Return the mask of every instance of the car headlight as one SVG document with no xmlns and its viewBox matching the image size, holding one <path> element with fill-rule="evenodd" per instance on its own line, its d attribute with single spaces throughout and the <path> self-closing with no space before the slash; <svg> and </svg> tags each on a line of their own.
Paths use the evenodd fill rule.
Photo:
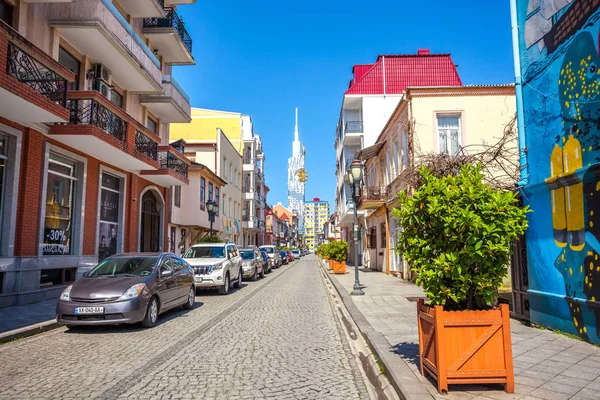
<svg viewBox="0 0 600 400">
<path fill-rule="evenodd" d="M 219 264 L 215 264 L 210 267 L 211 271 L 212 269 L 213 271 L 222 269 L 223 265 L 223 263 L 217 263 Z"/>
<path fill-rule="evenodd" d="M 60 300 L 66 301 L 70 301 L 71 300 L 70 296 L 70 292 L 72 288 L 72 285 L 69 285 L 62 293 L 60 296 Z"/>
<path fill-rule="evenodd" d="M 251 263 L 243 263 L 242 266 L 244 268 L 250 268 L 252 267 Z"/>
<path fill-rule="evenodd" d="M 120 300 L 127 300 L 135 298 L 139 296 L 143 292 L 146 287 L 145 284 L 136 284 L 129 288 L 119 299 Z"/>
</svg>

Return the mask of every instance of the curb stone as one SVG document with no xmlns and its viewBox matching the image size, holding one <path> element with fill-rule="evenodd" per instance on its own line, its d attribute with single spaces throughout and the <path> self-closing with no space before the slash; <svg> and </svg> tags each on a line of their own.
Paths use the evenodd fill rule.
<svg viewBox="0 0 600 400">
<path fill-rule="evenodd" d="M 337 280 L 331 277 L 320 260 L 317 261 L 334 287 L 343 303 L 368 344 L 384 366 L 386 375 L 400 397 L 405 400 L 414 400 L 435 399 L 421 382 L 408 365 L 396 354 L 391 349 L 391 345 L 383 335 L 379 332 L 375 331 L 354 303 L 350 296 Z"/>
<path fill-rule="evenodd" d="M 60 327 L 54 318 L 47 321 L 27 326 L 6 332 L 0 333 L 0 344 L 1 344 L 15 340 L 24 338 L 52 330 Z"/>
</svg>

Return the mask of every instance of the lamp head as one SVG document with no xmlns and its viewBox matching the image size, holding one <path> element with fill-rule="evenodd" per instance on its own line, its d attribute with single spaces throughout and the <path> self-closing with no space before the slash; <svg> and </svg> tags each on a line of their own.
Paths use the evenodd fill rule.
<svg viewBox="0 0 600 400">
<path fill-rule="evenodd" d="M 353 180 L 357 182 L 361 181 L 363 176 L 364 166 L 362 162 L 358 160 L 354 160 L 351 165 L 350 168 L 351 174 L 353 178 Z"/>
</svg>

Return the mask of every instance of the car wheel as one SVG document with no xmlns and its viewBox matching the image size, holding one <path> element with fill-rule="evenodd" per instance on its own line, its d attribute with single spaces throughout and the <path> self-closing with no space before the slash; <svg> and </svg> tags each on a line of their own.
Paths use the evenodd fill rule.
<svg viewBox="0 0 600 400">
<path fill-rule="evenodd" d="M 258 269 L 259 268 L 255 267 L 254 272 L 251 278 L 251 281 L 256 281 L 258 278 Z"/>
<path fill-rule="evenodd" d="M 185 310 L 189 310 L 192 309 L 195 303 L 195 288 L 192 286 L 189 291 L 187 300 L 183 307 Z"/>
<path fill-rule="evenodd" d="M 265 268 L 264 265 L 261 271 L 260 276 L 261 279 L 265 277 Z"/>
<path fill-rule="evenodd" d="M 241 288 L 242 284 L 242 270 L 239 270 L 238 275 L 237 281 L 234 283 L 234 287 L 238 289 Z"/>
<path fill-rule="evenodd" d="M 149 302 L 145 318 L 142 321 L 142 325 L 147 328 L 155 327 L 157 321 L 158 315 L 158 303 L 155 297 L 152 297 Z"/>
<path fill-rule="evenodd" d="M 230 278 L 229 273 L 227 273 L 224 280 L 224 285 L 221 287 L 219 287 L 218 292 L 220 295 L 224 295 L 228 294 L 230 287 Z"/>
</svg>

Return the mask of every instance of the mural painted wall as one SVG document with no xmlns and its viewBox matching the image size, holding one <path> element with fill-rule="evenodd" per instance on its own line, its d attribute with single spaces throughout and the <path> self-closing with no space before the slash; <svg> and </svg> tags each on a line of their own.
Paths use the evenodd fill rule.
<svg viewBox="0 0 600 400">
<path fill-rule="evenodd" d="M 522 66 L 525 133 L 528 153 L 529 181 L 524 190 L 525 201 L 533 211 L 529 216 L 530 227 L 527 235 L 530 311 L 532 322 L 578 335 L 585 340 L 600 344 L 600 113 L 599 36 L 600 0 L 517 0 L 520 31 L 519 52 Z"/>
</svg>

